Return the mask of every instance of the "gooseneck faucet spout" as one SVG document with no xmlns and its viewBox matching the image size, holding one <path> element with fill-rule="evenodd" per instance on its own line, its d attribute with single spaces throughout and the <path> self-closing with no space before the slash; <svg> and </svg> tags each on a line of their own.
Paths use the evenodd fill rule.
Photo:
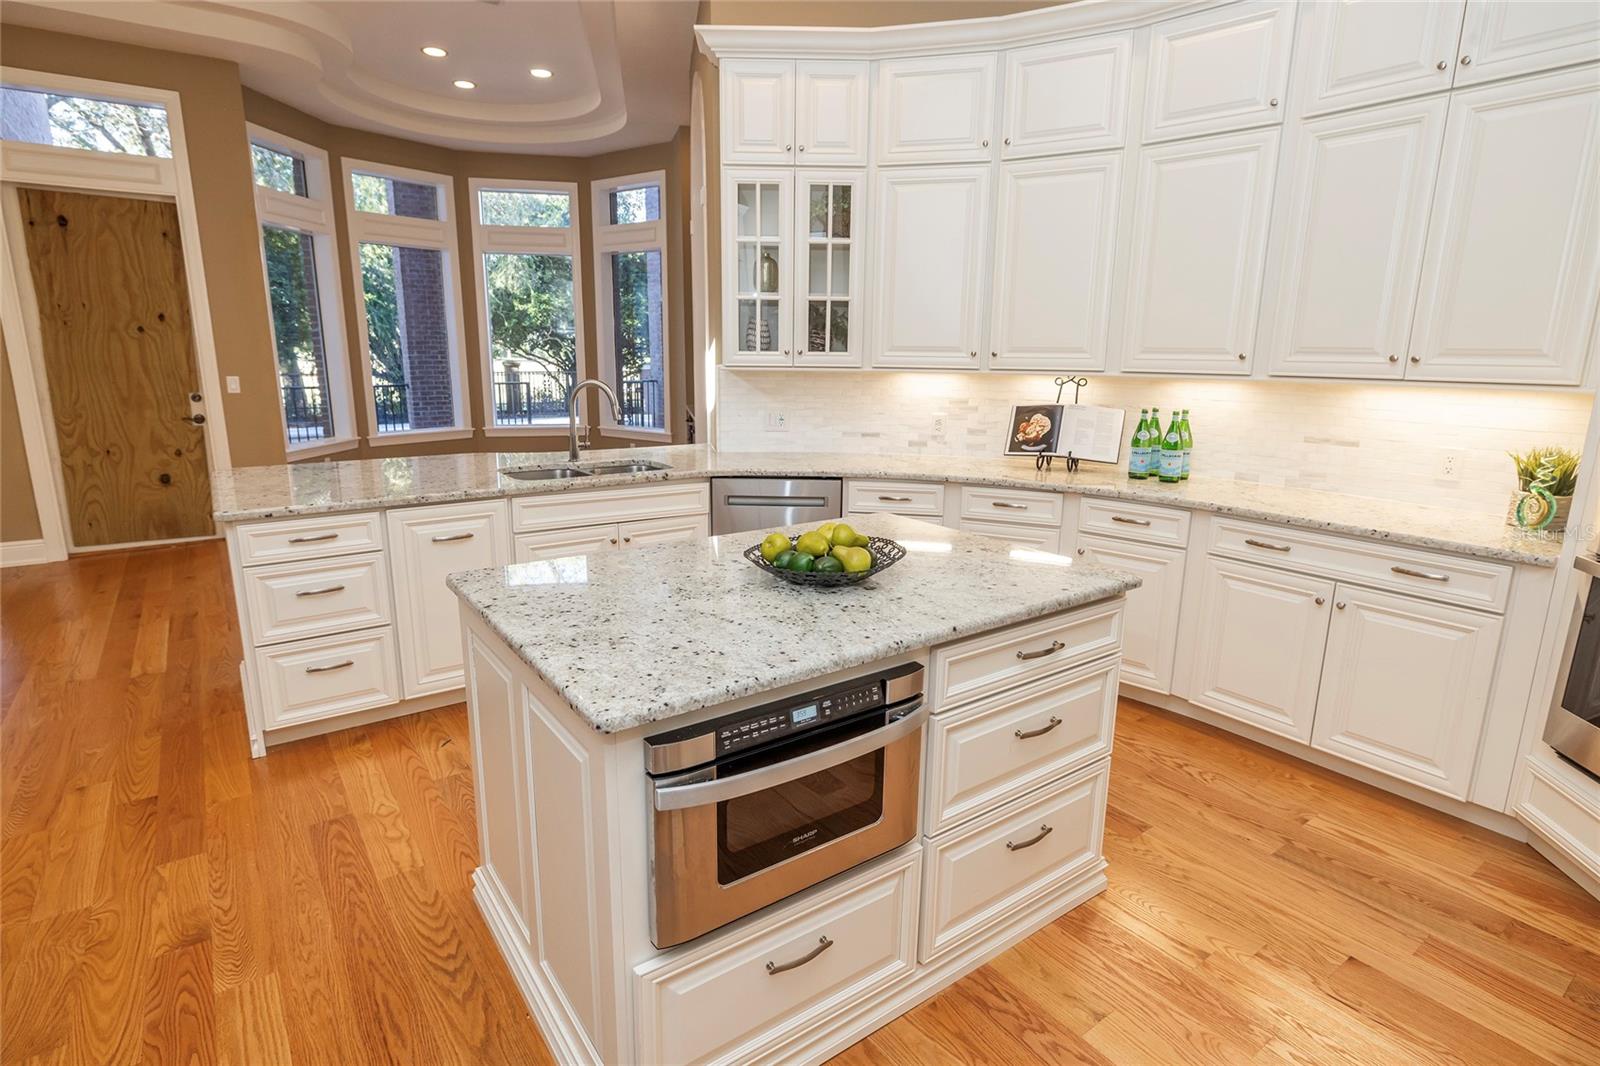
<svg viewBox="0 0 1600 1066">
<path fill-rule="evenodd" d="M 584 379 L 576 384 L 569 392 L 567 402 L 569 418 L 569 461 L 576 461 L 579 457 L 579 449 L 577 431 L 577 398 L 581 390 L 589 386 L 597 387 L 609 398 L 616 423 L 621 424 L 624 416 L 619 402 L 613 389 L 606 382 L 596 379 Z"/>
</svg>

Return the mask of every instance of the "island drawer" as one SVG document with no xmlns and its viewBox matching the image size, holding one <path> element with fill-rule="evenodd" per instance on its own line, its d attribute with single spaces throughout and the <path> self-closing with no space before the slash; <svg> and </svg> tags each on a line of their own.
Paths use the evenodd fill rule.
<svg viewBox="0 0 1600 1066">
<path fill-rule="evenodd" d="M 384 547 L 381 516 L 375 512 L 320 515 L 311 518 L 274 520 L 238 524 L 235 531 L 240 564 L 246 566 L 380 550 Z"/>
<path fill-rule="evenodd" d="M 709 483 L 701 482 L 662 482 L 610 490 L 569 490 L 511 499 L 513 533 L 518 533 L 631 521 L 636 519 L 710 513 Z"/>
<path fill-rule="evenodd" d="M 387 626 L 355 634 L 316 638 L 254 651 L 254 663 L 263 705 L 263 724 L 268 730 L 396 703 L 400 695 L 393 628 Z"/>
<path fill-rule="evenodd" d="M 1001 521 L 988 521 L 962 518 L 959 525 L 960 531 L 991 537 L 1011 543 L 1053 553 L 1060 552 L 1060 530 L 1054 527 L 1022 525 Z"/>
<path fill-rule="evenodd" d="M 1183 547 L 1187 545 L 1190 525 L 1190 514 L 1187 510 L 1125 501 L 1084 497 L 1080 503 L 1078 526 L 1080 532 L 1095 533 L 1160 544 Z"/>
<path fill-rule="evenodd" d="M 947 712 L 959 705 L 997 693 L 1029 681 L 1056 674 L 1119 650 L 1122 642 L 1123 601 L 1119 598 L 1003 629 L 999 629 L 933 649 L 930 666 L 930 690 L 935 714 Z"/>
<path fill-rule="evenodd" d="M 1017 911 L 1033 898 L 1100 869 L 1110 760 L 1101 760 L 1047 790 L 1022 798 L 993 815 L 925 844 L 919 960 L 928 964 Z"/>
<path fill-rule="evenodd" d="M 1061 526 L 1065 497 L 1060 493 L 973 486 L 966 486 L 961 489 L 961 502 L 960 515 L 962 519 L 996 520 L 1012 523 Z"/>
<path fill-rule="evenodd" d="M 1298 529 L 1221 518 L 1212 523 L 1211 553 L 1367 585 L 1503 613 L 1508 603 L 1512 572 L 1511 566 L 1394 545 L 1379 541 L 1350 539 Z"/>
<path fill-rule="evenodd" d="M 294 562 L 254 567 L 242 572 L 252 642 L 257 646 L 317 635 L 380 625 L 391 621 L 388 574 L 384 556 L 378 552 L 311 562 Z"/>
<path fill-rule="evenodd" d="M 931 837 L 993 809 L 1109 753 L 1117 701 L 1119 665 L 1113 657 L 1061 676 L 1039 681 L 930 720 L 926 767 L 925 833 Z"/>
<path fill-rule="evenodd" d="M 894 860 L 842 881 L 795 905 L 779 905 L 747 925 L 708 935 L 704 944 L 643 963 L 635 969 L 636 1045 L 632 1061 L 652 1063 L 744 1062 L 861 1003 L 868 996 L 911 974 L 915 966 L 917 898 L 921 877 L 920 850 L 913 846 L 896 853 Z"/>
<path fill-rule="evenodd" d="M 945 484 L 936 482 L 852 481 L 846 483 L 845 510 L 849 513 L 890 513 L 918 517 L 926 517 L 942 522 L 945 508 Z"/>
</svg>

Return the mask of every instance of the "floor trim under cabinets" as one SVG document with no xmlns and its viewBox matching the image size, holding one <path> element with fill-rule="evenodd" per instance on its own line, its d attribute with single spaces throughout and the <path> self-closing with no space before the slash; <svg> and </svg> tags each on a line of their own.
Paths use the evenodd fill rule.
<svg viewBox="0 0 1600 1066">
<path fill-rule="evenodd" d="M 354 729 L 406 715 L 419 713 L 465 701 L 465 691 L 462 687 L 437 693 L 430 693 L 362 711 L 332 715 L 328 718 L 299 723 L 263 731 L 259 751 L 252 737 L 252 754 L 258 758 L 264 756 L 267 749 L 283 744 L 340 731 Z M 248 683 L 240 672 L 245 692 L 249 691 Z"/>
</svg>

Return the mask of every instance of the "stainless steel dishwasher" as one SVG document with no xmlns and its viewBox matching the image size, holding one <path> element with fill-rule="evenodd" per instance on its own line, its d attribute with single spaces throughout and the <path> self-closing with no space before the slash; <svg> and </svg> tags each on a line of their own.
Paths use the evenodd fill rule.
<svg viewBox="0 0 1600 1066">
<path fill-rule="evenodd" d="M 842 481 L 837 479 L 738 478 L 712 478 L 711 532 L 715 535 L 737 532 L 776 529 L 816 523 L 842 517 Z"/>
</svg>

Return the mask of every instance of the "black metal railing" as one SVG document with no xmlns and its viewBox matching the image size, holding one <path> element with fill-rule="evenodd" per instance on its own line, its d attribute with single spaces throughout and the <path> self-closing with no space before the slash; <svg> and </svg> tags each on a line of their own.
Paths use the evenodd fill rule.
<svg viewBox="0 0 1600 1066">
<path fill-rule="evenodd" d="M 296 384 L 289 379 L 281 379 L 280 384 L 288 442 L 292 444 L 328 438 L 333 435 L 331 416 L 323 387 L 319 385 Z"/>
<path fill-rule="evenodd" d="M 644 428 L 664 428 L 662 424 L 664 419 L 662 382 L 654 379 L 624 379 L 622 383 L 620 402 L 623 413 L 623 425 Z"/>
<path fill-rule="evenodd" d="M 566 406 L 567 397 L 573 384 L 570 378 L 544 373 L 537 373 L 511 377 L 497 377 L 494 381 L 494 421 L 496 425 L 528 425 L 544 422 L 564 421 L 567 417 Z"/>
<path fill-rule="evenodd" d="M 381 383 L 373 382 L 373 391 L 378 433 L 405 430 L 409 428 L 409 415 L 407 397 L 408 384 L 404 383 Z"/>
</svg>

